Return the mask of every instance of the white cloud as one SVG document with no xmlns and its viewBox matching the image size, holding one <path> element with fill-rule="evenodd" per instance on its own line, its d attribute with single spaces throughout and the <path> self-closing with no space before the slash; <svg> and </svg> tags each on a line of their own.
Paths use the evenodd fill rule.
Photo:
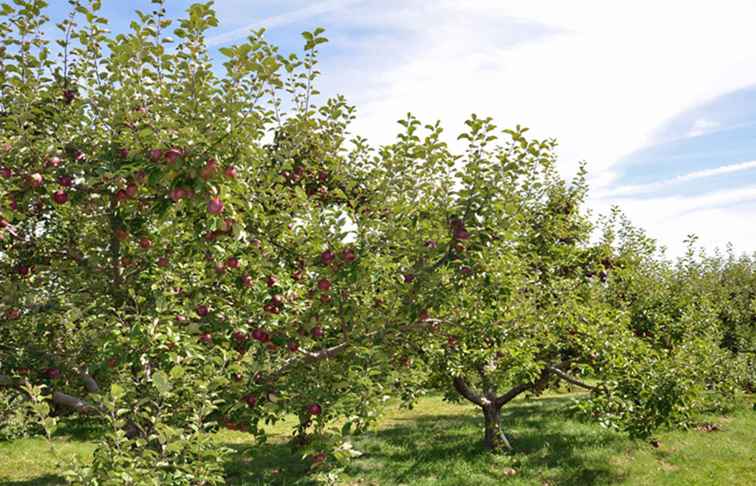
<svg viewBox="0 0 756 486">
<path fill-rule="evenodd" d="M 646 184 L 636 185 L 621 186 L 598 194 L 599 197 L 622 196 L 647 193 L 656 191 L 689 181 L 755 169 L 756 169 L 756 161 L 749 161 L 721 166 L 713 169 L 708 169 L 694 172 L 664 180 Z"/>
<path fill-rule="evenodd" d="M 719 128 L 721 124 L 719 122 L 702 118 L 696 120 L 693 125 L 687 133 L 687 137 L 695 137 L 703 135 L 711 132 Z"/>
</svg>

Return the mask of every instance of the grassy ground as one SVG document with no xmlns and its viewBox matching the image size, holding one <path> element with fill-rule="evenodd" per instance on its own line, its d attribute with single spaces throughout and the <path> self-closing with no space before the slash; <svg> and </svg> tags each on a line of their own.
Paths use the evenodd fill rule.
<svg viewBox="0 0 756 486">
<path fill-rule="evenodd" d="M 413 410 L 391 410 L 381 422 L 377 432 L 355 438 L 354 446 L 365 454 L 353 463 L 341 477 L 342 484 L 355 485 L 532 485 L 584 485 L 615 484 L 640 485 L 756 485 L 756 412 L 745 405 L 730 417 L 706 417 L 706 421 L 717 424 L 721 430 L 710 432 L 699 430 L 662 432 L 657 436 L 661 444 L 657 449 L 645 442 L 631 441 L 624 436 L 580 420 L 565 411 L 573 397 L 564 396 L 517 401 L 509 405 L 503 419 L 517 452 L 507 456 L 495 456 L 485 453 L 480 446 L 481 420 L 475 408 L 448 404 L 434 398 L 425 399 Z M 290 431 L 283 425 L 272 429 L 272 443 L 263 448 L 254 447 L 246 434 L 231 432 L 218 433 L 217 440 L 238 451 L 227 467 L 229 483 L 234 485 L 301 484 L 308 468 L 284 441 Z M 0 486 L 63 484 L 56 470 L 56 460 L 43 439 L 25 439 L 0 445 Z M 57 457 L 86 459 L 91 453 L 94 430 L 64 428 L 54 442 Z"/>
</svg>

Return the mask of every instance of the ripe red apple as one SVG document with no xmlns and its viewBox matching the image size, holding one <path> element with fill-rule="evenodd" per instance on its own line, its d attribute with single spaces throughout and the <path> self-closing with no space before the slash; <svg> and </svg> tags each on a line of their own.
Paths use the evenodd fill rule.
<svg viewBox="0 0 756 486">
<path fill-rule="evenodd" d="M 284 300 L 282 295 L 278 294 L 274 294 L 271 298 L 272 303 L 277 306 L 281 306 L 284 304 Z"/>
<path fill-rule="evenodd" d="M 219 197 L 212 197 L 208 203 L 208 212 L 212 214 L 218 214 L 222 213 L 224 209 L 224 205 L 222 201 L 221 201 Z"/>
<path fill-rule="evenodd" d="M 267 312 L 273 314 L 279 314 L 281 309 L 271 302 L 268 303 L 264 304 L 263 309 Z"/>
<path fill-rule="evenodd" d="M 57 178 L 58 183 L 62 186 L 65 187 L 71 187 L 73 183 L 73 178 L 69 176 L 65 175 L 62 175 Z"/>
<path fill-rule="evenodd" d="M 169 196 L 174 202 L 177 202 L 182 199 L 186 197 L 186 192 L 184 188 L 176 187 L 178 188 L 174 188 L 170 191 Z"/>
<path fill-rule="evenodd" d="M 219 274 L 223 274 L 225 272 L 226 268 L 224 263 L 222 262 L 216 262 L 214 266 L 215 272 Z"/>
<path fill-rule="evenodd" d="M 333 261 L 335 259 L 335 255 L 331 250 L 327 250 L 323 252 L 322 252 L 320 256 L 321 260 L 324 265 L 330 265 Z"/>
<path fill-rule="evenodd" d="M 117 201 L 120 203 L 128 200 L 130 198 L 129 197 L 126 191 L 122 189 L 121 189 L 117 191 L 115 196 Z"/>
<path fill-rule="evenodd" d="M 235 257 L 230 257 L 226 260 L 225 264 L 228 268 L 237 269 L 240 267 L 240 261 Z"/>
<path fill-rule="evenodd" d="M 246 404 L 251 408 L 256 406 L 257 404 L 257 397 L 253 395 L 246 395 L 243 399 Z"/>
<path fill-rule="evenodd" d="M 199 336 L 199 341 L 204 344 L 208 344 L 208 345 L 212 343 L 212 336 L 210 333 L 206 332 Z"/>
<path fill-rule="evenodd" d="M 330 303 L 332 300 L 332 296 L 328 294 L 322 294 L 320 297 L 320 301 L 325 304 Z"/>
<path fill-rule="evenodd" d="M 157 265 L 161 268 L 167 268 L 169 264 L 169 261 L 167 257 L 163 256 L 160 256 L 157 261 Z"/>
<path fill-rule="evenodd" d="M 119 148 L 119 154 L 120 158 L 125 159 L 127 159 L 129 156 L 129 150 L 125 148 L 121 148 L 120 150 Z"/>
<path fill-rule="evenodd" d="M 21 314 L 21 310 L 17 308 L 10 308 L 5 311 L 5 319 L 8 320 L 16 320 L 20 318 Z"/>
<path fill-rule="evenodd" d="M 240 344 L 246 342 L 248 338 L 247 334 L 242 331 L 238 330 L 233 332 L 232 336 L 235 341 Z"/>
<path fill-rule="evenodd" d="M 260 328 L 255 328 L 251 333 L 251 337 L 256 340 L 263 343 L 267 342 L 270 340 L 270 336 L 267 332 Z"/>
<path fill-rule="evenodd" d="M 45 368 L 43 371 L 43 375 L 47 378 L 53 380 L 57 379 L 61 377 L 61 371 L 57 368 L 52 367 L 54 368 Z"/>
<path fill-rule="evenodd" d="M 182 156 L 183 156 L 183 151 L 179 149 L 175 148 L 170 149 L 165 152 L 164 157 L 169 164 L 173 164 L 174 163 Z"/>
<path fill-rule="evenodd" d="M 307 406 L 307 413 L 310 415 L 314 416 L 318 416 L 322 413 L 322 409 L 320 405 L 318 403 L 314 403 Z"/>
<path fill-rule="evenodd" d="M 136 196 L 138 192 L 138 187 L 135 183 L 131 183 L 129 184 L 128 184 L 125 190 L 125 191 L 128 196 L 128 197 L 132 198 Z"/>
<path fill-rule="evenodd" d="M 74 156 L 75 161 L 80 162 L 86 159 L 86 154 L 80 151 L 81 150 L 76 150 Z"/>
<path fill-rule="evenodd" d="M 317 285 L 319 290 L 324 291 L 329 291 L 331 287 L 331 281 L 325 278 L 323 278 L 318 281 Z"/>
<path fill-rule="evenodd" d="M 405 283 L 410 283 L 414 281 L 415 277 L 413 274 L 404 274 L 403 277 L 403 279 Z"/>
<path fill-rule="evenodd" d="M 19 265 L 17 268 L 17 272 L 19 276 L 24 277 L 25 277 L 29 276 L 31 272 L 31 268 L 29 266 L 25 265 Z"/>
<path fill-rule="evenodd" d="M 267 277 L 266 282 L 267 286 L 270 288 L 274 287 L 278 282 L 278 280 L 276 276 L 275 275 L 271 275 Z"/>
<path fill-rule="evenodd" d="M 288 350 L 293 353 L 296 353 L 299 349 L 299 344 L 295 341 L 290 341 L 287 345 Z"/>
<path fill-rule="evenodd" d="M 56 168 L 60 166 L 61 162 L 62 162 L 60 158 L 56 156 L 53 156 L 47 160 L 47 165 L 51 167 Z"/>
<path fill-rule="evenodd" d="M 117 228 L 115 231 L 115 235 L 118 240 L 123 242 L 127 240 L 129 236 L 129 234 L 127 230 L 123 228 Z"/>
<path fill-rule="evenodd" d="M 325 171 L 320 171 L 318 174 L 318 178 L 319 182 L 324 183 L 329 177 L 329 173 Z"/>
<path fill-rule="evenodd" d="M 200 174 L 203 179 L 207 180 L 211 178 L 215 175 L 219 168 L 219 165 L 216 159 L 209 159 L 206 163 L 204 167 L 201 169 Z"/>
<path fill-rule="evenodd" d="M 292 273 L 292 278 L 293 280 L 298 282 L 301 281 L 304 275 L 302 271 L 301 270 L 297 270 Z"/>
<path fill-rule="evenodd" d="M 11 169 L 7 167 L 3 166 L 4 167 L 0 167 L 0 176 L 4 177 L 5 178 L 10 178 L 14 175 Z"/>
<path fill-rule="evenodd" d="M 316 339 L 322 338 L 324 336 L 324 332 L 321 326 L 315 326 L 311 331 L 311 336 Z"/>
<path fill-rule="evenodd" d="M 63 99 L 66 104 L 71 104 L 74 100 L 76 97 L 76 92 L 73 90 L 67 89 L 63 91 Z"/>
<path fill-rule="evenodd" d="M 237 169 L 232 165 L 231 165 L 227 167 L 226 168 L 224 172 L 225 176 L 232 179 L 237 177 L 238 173 L 237 174 Z"/>
<path fill-rule="evenodd" d="M 139 245 L 142 249 L 147 250 L 151 248 L 153 244 L 153 242 L 148 238 L 144 237 L 139 240 Z"/>
<path fill-rule="evenodd" d="M 251 288 L 253 285 L 253 280 L 251 276 L 249 275 L 245 275 L 241 277 L 241 281 L 242 285 L 246 288 Z"/>
<path fill-rule="evenodd" d="M 33 173 L 35 174 L 30 175 L 28 179 L 29 179 L 29 183 L 32 188 L 37 188 L 41 186 L 43 182 L 43 178 L 41 174 L 37 173 Z"/>
<path fill-rule="evenodd" d="M 66 192 L 62 190 L 59 190 L 54 192 L 52 197 L 54 202 L 57 204 L 65 204 L 68 200 L 68 196 Z"/>
<path fill-rule="evenodd" d="M 344 261 L 348 263 L 351 263 L 355 261 L 357 257 L 356 253 L 355 253 L 354 249 L 350 248 L 347 248 L 342 251 L 341 256 Z"/>
<path fill-rule="evenodd" d="M 204 305 L 198 305 L 196 308 L 196 312 L 199 317 L 203 318 L 209 315 L 209 310 L 208 306 Z"/>
<path fill-rule="evenodd" d="M 183 323 L 187 322 L 187 318 L 183 315 L 177 315 L 175 318 L 176 322 L 179 323 Z"/>
<path fill-rule="evenodd" d="M 149 153 L 149 157 L 153 162 L 157 162 L 161 159 L 163 155 L 163 151 L 160 149 L 151 149 Z"/>
</svg>

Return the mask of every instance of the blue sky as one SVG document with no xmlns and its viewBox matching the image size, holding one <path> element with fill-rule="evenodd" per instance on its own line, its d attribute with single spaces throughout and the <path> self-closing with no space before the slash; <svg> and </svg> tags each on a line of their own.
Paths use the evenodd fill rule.
<svg viewBox="0 0 756 486">
<path fill-rule="evenodd" d="M 588 162 L 593 190 L 589 206 L 599 213 L 618 203 L 633 219 L 677 255 L 687 234 L 696 233 L 707 248 L 721 247 L 731 241 L 740 252 L 756 252 L 756 94 L 756 31 L 751 24 L 756 15 L 756 3 L 751 0 L 720 0 L 716 2 L 625 0 L 602 2 L 587 0 L 530 0 L 526 2 L 492 0 L 216 0 L 221 24 L 209 40 L 216 47 L 241 40 L 250 28 L 268 27 L 268 38 L 286 51 L 296 51 L 301 44 L 300 32 L 323 25 L 331 42 L 322 49 L 323 95 L 343 94 L 360 109 L 354 130 L 378 144 L 388 142 L 397 130 L 394 122 L 410 110 L 425 121 L 442 120 L 452 144 L 470 113 L 494 117 L 502 127 L 518 123 L 531 127 L 535 135 L 559 139 L 562 171 L 569 176 L 581 160 Z M 149 0 L 102 0 L 114 31 L 126 29 L 134 8 L 151 9 Z M 170 15 L 180 14 L 191 2 L 187 0 L 168 0 Z M 67 1 L 51 0 L 53 18 L 62 17 Z"/>
</svg>

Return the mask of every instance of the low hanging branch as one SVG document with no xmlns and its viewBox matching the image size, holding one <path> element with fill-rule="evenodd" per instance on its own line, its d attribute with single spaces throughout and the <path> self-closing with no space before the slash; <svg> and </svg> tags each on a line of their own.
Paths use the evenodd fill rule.
<svg viewBox="0 0 756 486">
<path fill-rule="evenodd" d="M 554 366 L 551 366 L 547 369 L 552 372 L 562 379 L 570 383 L 575 385 L 592 391 L 597 389 L 597 387 L 585 383 L 575 378 Z"/>
</svg>

